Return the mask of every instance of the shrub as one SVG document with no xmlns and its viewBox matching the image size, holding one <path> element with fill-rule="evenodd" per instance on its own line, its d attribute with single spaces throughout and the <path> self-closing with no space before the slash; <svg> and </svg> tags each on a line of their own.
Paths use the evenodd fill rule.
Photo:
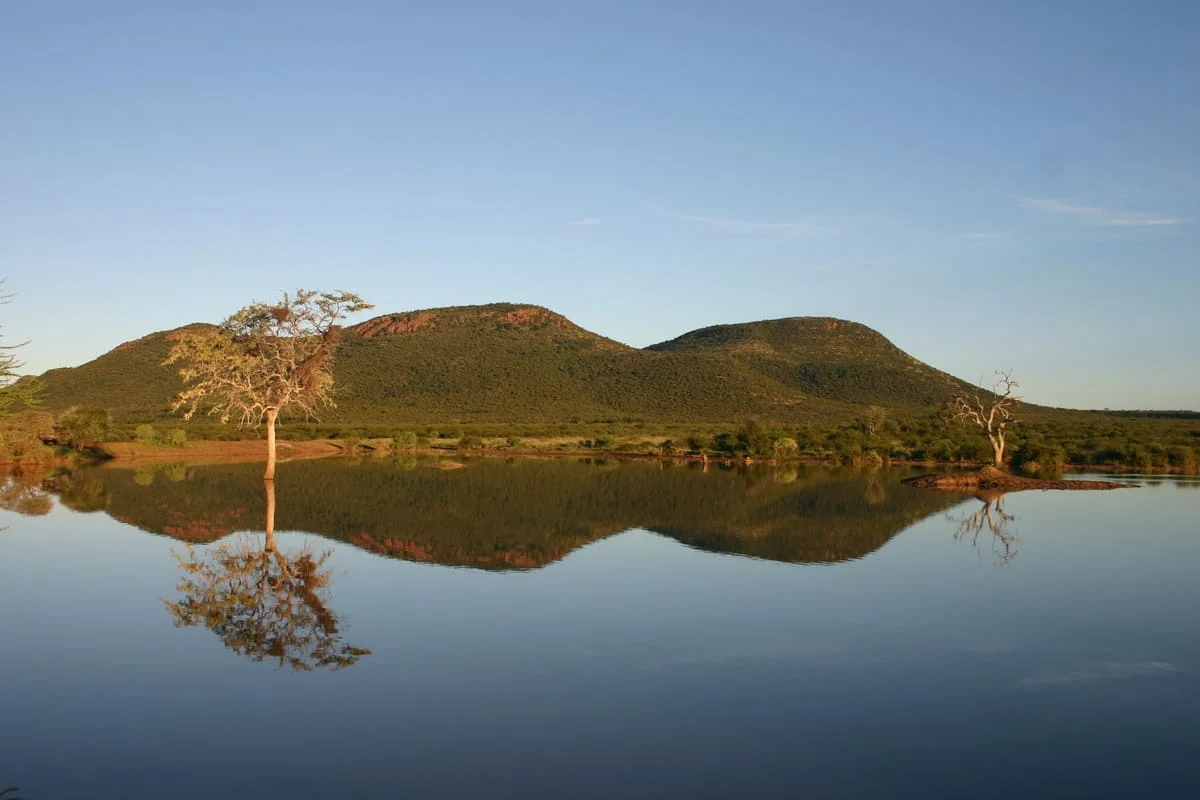
<svg viewBox="0 0 1200 800">
<path fill-rule="evenodd" d="M 394 450 L 410 450 L 416 448 L 418 442 L 418 438 L 416 433 L 412 431 L 402 431 L 394 435 L 392 441 L 392 446 Z"/>
<path fill-rule="evenodd" d="M 135 428 L 134 435 L 136 441 L 143 444 L 151 445 L 158 444 L 157 433 L 154 427 L 149 424 L 140 424 Z"/>
<path fill-rule="evenodd" d="M 53 415 L 42 411 L 25 411 L 0 420 L 0 449 L 5 455 L 16 458 L 38 459 L 52 455 L 52 451 L 43 444 L 43 440 L 53 436 L 54 428 Z"/>
<path fill-rule="evenodd" d="M 88 445 L 107 439 L 111 422 L 108 412 L 101 408 L 86 407 L 69 410 L 60 417 L 55 428 L 55 433 L 60 443 L 69 445 L 81 450 Z"/>
<path fill-rule="evenodd" d="M 775 439 L 772 445 L 773 452 L 776 457 L 787 457 L 794 456 L 798 450 L 798 444 L 793 438 L 784 436 Z"/>
<path fill-rule="evenodd" d="M 1176 445 L 1169 449 L 1167 455 L 1170 466 L 1187 471 L 1195 470 L 1197 464 L 1197 460 L 1195 452 L 1191 448 L 1181 445 Z"/>
<path fill-rule="evenodd" d="M 169 431 L 166 435 L 166 444 L 171 447 L 178 448 L 182 448 L 186 446 L 188 440 L 186 431 L 180 428 L 176 428 Z"/>
</svg>

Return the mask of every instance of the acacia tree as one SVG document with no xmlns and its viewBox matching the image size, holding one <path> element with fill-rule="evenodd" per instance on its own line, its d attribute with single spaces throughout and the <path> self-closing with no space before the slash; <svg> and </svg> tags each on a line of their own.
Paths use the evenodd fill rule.
<svg viewBox="0 0 1200 800">
<path fill-rule="evenodd" d="M 353 293 L 298 290 L 293 296 L 285 292 L 278 303 L 255 303 L 236 312 L 217 327 L 182 331 L 164 363 L 181 365 L 179 372 L 186 386 L 173 403 L 173 410 L 185 409 L 185 419 L 189 419 L 200 409 L 226 423 L 233 421 L 242 427 L 266 424 L 268 452 L 265 479 L 274 480 L 276 455 L 275 424 L 280 414 L 286 412 L 312 417 L 321 406 L 333 406 L 333 358 L 339 338 L 338 322 L 349 314 L 373 307 Z"/>
<path fill-rule="evenodd" d="M 956 392 L 951 398 L 950 418 L 983 429 L 993 449 L 993 463 L 997 468 L 1002 466 L 1006 443 L 1006 431 L 1008 426 L 1018 422 L 1013 411 L 1023 398 L 1015 393 L 1019 386 L 1018 382 L 1012 378 L 1012 371 L 996 370 L 998 378 L 990 392 L 982 389 L 976 392 Z"/>
</svg>

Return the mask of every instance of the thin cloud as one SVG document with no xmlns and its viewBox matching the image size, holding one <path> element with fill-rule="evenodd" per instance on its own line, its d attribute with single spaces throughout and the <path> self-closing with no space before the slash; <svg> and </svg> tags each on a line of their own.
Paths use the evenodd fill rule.
<svg viewBox="0 0 1200 800">
<path fill-rule="evenodd" d="M 965 232 L 957 234 L 955 238 L 966 241 L 991 242 L 1005 241 L 1011 238 L 1009 234 L 1001 232 L 988 232 Z"/>
<path fill-rule="evenodd" d="M 1180 224 L 1181 219 L 1158 212 L 1136 212 L 1122 211 L 1093 206 L 1085 206 L 1050 197 L 1022 197 L 1018 200 L 1028 208 L 1045 213 L 1072 216 L 1098 225 L 1127 227 L 1164 226 Z"/>
<path fill-rule="evenodd" d="M 697 224 L 728 233 L 743 235 L 757 235 L 795 237 L 815 237 L 837 235 L 846 232 L 853 226 L 848 219 L 837 217 L 814 217 L 800 220 L 774 221 L 750 220 L 710 215 L 681 214 L 659 210 L 652 212 L 657 215 L 681 222 Z"/>
<path fill-rule="evenodd" d="M 598 218 L 582 218 L 567 223 L 572 226 L 592 226 L 601 224 L 602 220 Z"/>
<path fill-rule="evenodd" d="M 1171 662 L 1147 661 L 1149 662 L 1106 662 L 1068 671 L 1038 675 L 1022 680 L 1021 684 L 1027 686 L 1051 686 L 1084 683 L 1103 683 L 1133 679 L 1161 677 L 1178 673 L 1183 671 Z"/>
</svg>

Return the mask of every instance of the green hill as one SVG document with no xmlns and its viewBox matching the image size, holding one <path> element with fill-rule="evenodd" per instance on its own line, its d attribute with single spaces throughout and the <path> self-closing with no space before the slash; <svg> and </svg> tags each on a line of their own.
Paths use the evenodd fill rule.
<svg viewBox="0 0 1200 800">
<path fill-rule="evenodd" d="M 905 354 L 873 330 L 856 323 L 830 319 L 798 318 L 709 327 L 645 349 L 636 349 L 585 330 L 547 309 L 529 305 L 494 304 L 436 309 L 381 316 L 347 329 L 336 361 L 338 405 L 322 418 L 339 423 L 478 423 L 638 421 L 657 422 L 729 422 L 756 416 L 781 422 L 852 418 L 861 404 L 907 409 L 944 401 L 956 379 Z M 80 404 L 108 408 L 118 422 L 160 421 L 170 417 L 169 404 L 181 386 L 175 369 L 162 366 L 176 332 L 166 330 L 125 344 L 84 365 L 46 372 L 46 406 L 53 411 Z"/>
<path fill-rule="evenodd" d="M 169 416 L 172 398 L 183 388 L 176 369 L 162 366 L 178 332 L 197 326 L 185 326 L 175 330 L 153 333 L 136 340 L 122 344 L 105 354 L 78 367 L 48 370 L 42 377 L 45 388 L 44 404 L 49 410 L 60 411 L 71 406 L 89 406 L 109 409 L 118 421 L 140 422 Z"/>
<path fill-rule="evenodd" d="M 817 397 L 854 404 L 874 404 L 893 407 L 933 405 L 945 400 L 953 390 L 964 387 L 961 381 L 910 356 L 873 329 L 861 324 L 832 318 L 798 317 L 703 328 L 647 349 L 665 353 L 712 354 L 749 367 L 789 387 Z"/>
</svg>

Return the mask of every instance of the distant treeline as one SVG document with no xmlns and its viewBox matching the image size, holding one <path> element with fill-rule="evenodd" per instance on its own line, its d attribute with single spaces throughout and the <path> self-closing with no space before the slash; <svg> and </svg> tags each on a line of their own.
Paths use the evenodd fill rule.
<svg viewBox="0 0 1200 800">
<path fill-rule="evenodd" d="M 1111 411 L 1107 410 L 1100 413 L 1112 416 L 1130 418 L 1165 419 L 1200 420 L 1200 411 L 1182 410 L 1119 410 Z"/>
<path fill-rule="evenodd" d="M 844 464 L 879 464 L 898 462 L 974 463 L 991 459 L 987 442 L 977 429 L 949 423 L 935 413 L 907 417 L 873 406 L 851 422 L 816 421 L 802 425 L 755 419 L 726 423 L 662 423 L 627 419 L 552 423 L 450 423 L 438 425 L 356 424 L 291 421 L 281 426 L 280 437 L 295 440 L 335 439 L 348 443 L 348 450 L 434 450 L 611 453 L 669 457 L 686 455 L 724 459 L 805 459 Z M 1160 416 L 1141 412 L 1106 414 L 1091 412 L 1059 413 L 1034 416 L 1011 429 L 1007 459 L 1012 466 L 1030 471 L 1055 470 L 1065 467 L 1117 467 L 1194 472 L 1200 467 L 1200 418 L 1185 411 Z M 114 423 L 104 410 L 83 408 L 56 416 L 46 411 L 28 412 L 0 420 L 0 455 L 11 460 L 48 461 L 88 452 L 92 446 L 105 441 L 136 441 L 149 446 L 180 448 L 195 440 L 240 440 L 261 438 L 261 431 L 203 421 L 150 424 Z"/>
</svg>

